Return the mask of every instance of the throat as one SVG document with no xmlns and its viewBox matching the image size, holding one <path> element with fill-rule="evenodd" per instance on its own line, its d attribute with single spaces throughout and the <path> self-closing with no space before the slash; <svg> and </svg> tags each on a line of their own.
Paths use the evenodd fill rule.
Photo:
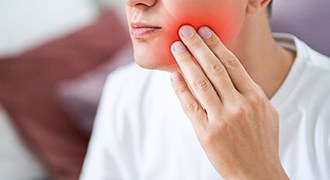
<svg viewBox="0 0 330 180">
<path fill-rule="evenodd" d="M 275 44 L 275 47 L 266 55 L 262 56 L 267 58 L 260 59 L 253 68 L 247 68 L 248 72 L 254 81 L 261 87 L 268 98 L 271 99 L 276 93 L 284 82 L 290 71 L 294 61 L 296 54 L 295 52 L 281 47 Z"/>
</svg>

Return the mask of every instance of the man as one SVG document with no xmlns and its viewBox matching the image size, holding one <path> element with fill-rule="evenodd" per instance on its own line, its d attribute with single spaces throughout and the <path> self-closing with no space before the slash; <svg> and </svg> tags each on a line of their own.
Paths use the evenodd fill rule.
<svg viewBox="0 0 330 180">
<path fill-rule="evenodd" d="M 295 37 L 287 34 L 276 34 L 273 39 L 268 23 L 267 8 L 268 0 L 125 0 L 127 15 L 130 27 L 136 63 L 147 69 L 154 69 L 163 71 L 143 70 L 135 65 L 131 65 L 118 71 L 110 76 L 105 87 L 82 174 L 82 179 L 134 179 L 151 180 L 245 179 L 330 179 L 330 110 L 330 98 L 327 94 L 330 90 L 330 59 L 316 52 Z M 168 81 L 170 71 L 171 79 L 173 89 Z"/>
</svg>

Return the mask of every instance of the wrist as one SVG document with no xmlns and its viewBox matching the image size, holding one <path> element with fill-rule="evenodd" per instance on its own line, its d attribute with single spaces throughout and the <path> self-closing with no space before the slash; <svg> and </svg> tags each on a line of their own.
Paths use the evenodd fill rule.
<svg viewBox="0 0 330 180">
<path fill-rule="evenodd" d="M 250 169 L 250 171 L 244 173 L 242 172 L 238 173 L 236 170 L 236 173 L 230 174 L 225 174 L 227 175 L 223 176 L 223 179 L 228 180 L 242 180 L 240 179 L 249 180 L 261 179 L 274 180 L 289 180 L 289 178 L 284 170 L 282 166 L 280 166 L 276 168 L 270 168 L 267 170 L 263 168 L 259 170 L 255 171 Z"/>
</svg>

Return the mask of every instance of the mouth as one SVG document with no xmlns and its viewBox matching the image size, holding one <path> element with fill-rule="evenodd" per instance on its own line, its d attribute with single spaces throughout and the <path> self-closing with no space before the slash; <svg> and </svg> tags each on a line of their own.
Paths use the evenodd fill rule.
<svg viewBox="0 0 330 180">
<path fill-rule="evenodd" d="M 142 23 L 138 22 L 136 23 L 131 23 L 131 33 L 132 37 L 139 39 L 145 38 L 149 38 L 156 35 L 162 28 L 158 26 L 152 25 L 146 23 Z"/>
</svg>

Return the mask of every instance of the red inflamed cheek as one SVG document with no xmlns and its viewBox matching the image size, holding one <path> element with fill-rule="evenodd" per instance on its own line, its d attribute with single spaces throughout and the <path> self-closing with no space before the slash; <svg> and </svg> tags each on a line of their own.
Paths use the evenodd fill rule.
<svg viewBox="0 0 330 180">
<path fill-rule="evenodd" d="M 153 38 L 140 40 L 133 38 L 134 52 L 134 56 L 137 63 L 141 66 L 150 69 L 160 69 L 168 71 L 179 71 L 178 66 L 174 57 L 171 51 L 171 47 L 174 42 L 180 39 L 178 33 L 179 28 L 183 25 L 191 25 L 197 30 L 202 26 L 207 26 L 211 28 L 226 46 L 230 46 L 232 44 L 236 44 L 235 40 L 241 28 L 245 18 L 246 4 L 242 3 L 242 0 L 167 0 L 158 2 L 162 2 L 155 7 L 154 11 L 150 11 L 150 13 L 155 12 L 155 15 L 161 28 Z"/>
<path fill-rule="evenodd" d="M 215 14 L 208 13 L 203 16 L 198 16 L 193 14 L 191 15 L 183 15 L 173 20 L 173 22 L 168 23 L 168 27 L 173 31 L 169 36 L 172 38 L 179 38 L 178 33 L 179 28 L 183 25 L 189 25 L 193 26 L 196 30 L 196 31 L 202 26 L 207 26 L 211 28 L 218 36 L 224 43 L 228 43 L 233 37 L 235 33 L 235 26 L 234 22 L 234 18 L 230 18 L 230 16 L 229 16 L 225 18 L 220 18 Z"/>
<path fill-rule="evenodd" d="M 217 6 L 213 7 L 193 6 L 189 7 L 179 8 L 181 6 L 177 5 L 173 8 L 168 8 L 168 13 L 170 18 L 166 20 L 165 28 L 167 31 L 166 35 L 162 42 L 159 45 L 159 49 L 167 50 L 162 52 L 163 56 L 168 56 L 167 61 L 172 61 L 172 63 L 175 63 L 174 58 L 171 53 L 170 48 L 173 42 L 180 39 L 178 33 L 179 28 L 183 25 L 190 25 L 194 27 L 196 31 L 202 26 L 207 26 L 211 28 L 217 35 L 225 45 L 231 44 L 231 42 L 237 35 L 241 26 L 243 17 L 242 10 L 235 6 Z"/>
</svg>

